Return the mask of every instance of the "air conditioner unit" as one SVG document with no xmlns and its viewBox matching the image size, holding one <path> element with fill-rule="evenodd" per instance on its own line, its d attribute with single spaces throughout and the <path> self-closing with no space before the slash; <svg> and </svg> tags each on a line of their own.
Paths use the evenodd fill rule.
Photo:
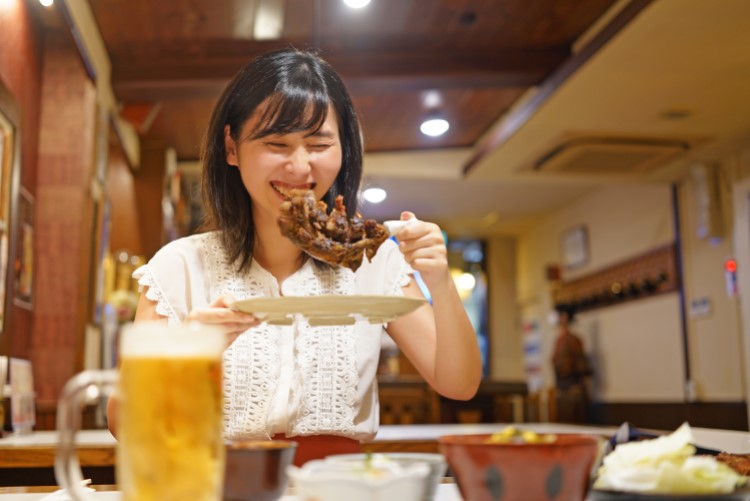
<svg viewBox="0 0 750 501">
<path fill-rule="evenodd" d="M 641 174 L 653 171 L 690 150 L 692 144 L 686 140 L 674 139 L 613 137 L 578 137 L 563 141 L 539 158 L 533 165 L 532 170 L 542 172 L 606 175 Z"/>
</svg>

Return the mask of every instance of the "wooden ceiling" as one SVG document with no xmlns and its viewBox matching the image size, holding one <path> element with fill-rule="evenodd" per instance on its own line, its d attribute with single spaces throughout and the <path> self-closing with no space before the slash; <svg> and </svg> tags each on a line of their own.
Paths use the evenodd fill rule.
<svg viewBox="0 0 750 501">
<path fill-rule="evenodd" d="M 347 83 L 363 123 L 368 153 L 454 147 L 472 147 L 529 88 L 540 85 L 571 56 L 573 43 L 617 0 L 376 0 L 361 10 L 350 9 L 339 0 L 89 0 L 112 64 L 112 86 L 126 116 L 131 117 L 144 140 L 157 140 L 175 148 L 179 160 L 197 159 L 201 137 L 216 98 L 230 77 L 252 58 L 268 50 L 288 46 L 315 48 L 337 69 Z M 279 39 L 254 40 L 253 22 L 260 7 L 277 1 L 283 7 L 283 28 Z M 422 118 L 437 110 L 451 121 L 451 129 L 440 139 L 424 137 L 418 130 Z M 428 96 L 439 104 L 427 105 Z"/>
</svg>

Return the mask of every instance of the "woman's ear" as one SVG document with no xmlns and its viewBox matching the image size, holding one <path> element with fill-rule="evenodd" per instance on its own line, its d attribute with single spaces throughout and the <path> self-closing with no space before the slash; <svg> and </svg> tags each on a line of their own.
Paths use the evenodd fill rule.
<svg viewBox="0 0 750 501">
<path fill-rule="evenodd" d="M 228 124 L 224 128 L 224 139 L 225 147 L 226 161 L 228 165 L 238 167 L 237 147 L 235 140 L 231 136 L 231 130 Z"/>
</svg>

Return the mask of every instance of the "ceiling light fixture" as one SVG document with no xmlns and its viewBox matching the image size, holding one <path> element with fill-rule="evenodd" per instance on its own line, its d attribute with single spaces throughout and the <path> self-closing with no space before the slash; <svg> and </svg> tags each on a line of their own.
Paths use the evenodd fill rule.
<svg viewBox="0 0 750 501">
<path fill-rule="evenodd" d="M 437 90 L 429 90 L 422 93 L 422 102 L 423 106 L 427 109 L 434 109 L 439 108 L 443 105 L 443 101 L 441 93 Z"/>
<path fill-rule="evenodd" d="M 357 9 L 362 8 L 366 6 L 370 3 L 370 0 L 344 0 L 344 2 L 348 7 Z"/>
<path fill-rule="evenodd" d="M 387 193 L 384 189 L 377 187 L 371 187 L 363 190 L 363 197 L 366 201 L 371 203 L 376 204 L 383 202 L 387 197 Z"/>
<path fill-rule="evenodd" d="M 45 7 L 49 7 L 54 4 L 54 0 L 39 0 L 41 5 Z"/>
<path fill-rule="evenodd" d="M 420 131 L 424 134 L 428 136 L 435 137 L 442 135 L 449 130 L 450 126 L 449 122 L 442 118 L 433 117 L 429 118 L 422 123 L 420 127 Z"/>
</svg>

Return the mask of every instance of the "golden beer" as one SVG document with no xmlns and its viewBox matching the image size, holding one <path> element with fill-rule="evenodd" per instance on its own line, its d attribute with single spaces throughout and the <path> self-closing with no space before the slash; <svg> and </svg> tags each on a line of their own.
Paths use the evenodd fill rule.
<svg viewBox="0 0 750 501">
<path fill-rule="evenodd" d="M 221 498 L 223 467 L 221 362 L 214 357 L 157 358 L 153 357 L 124 357 L 121 364 L 118 395 L 122 399 L 118 409 L 118 482 L 122 489 L 124 501 L 165 501 L 176 500 L 213 501 Z"/>
<path fill-rule="evenodd" d="M 117 425 L 117 479 L 124 501 L 217 501 L 221 499 L 224 470 L 224 444 L 222 434 L 222 391 L 221 344 L 206 330 L 172 334 L 157 331 L 133 344 L 137 335 L 132 331 L 122 345 L 117 393 L 119 399 Z"/>
<path fill-rule="evenodd" d="M 76 455 L 75 436 L 80 426 L 79 414 L 84 402 L 96 395 L 116 389 L 117 460 L 116 474 L 123 501 L 220 501 L 222 497 L 225 457 L 223 435 L 222 354 L 228 342 L 227 336 L 221 329 L 196 323 L 171 326 L 164 322 L 153 321 L 126 325 L 121 333 L 119 347 L 119 370 L 84 371 L 71 378 L 65 385 L 59 401 L 57 421 L 59 440 L 55 463 L 55 474 L 58 481 L 74 501 L 95 501 L 95 497 L 83 489 L 80 482 L 82 475 Z"/>
</svg>

